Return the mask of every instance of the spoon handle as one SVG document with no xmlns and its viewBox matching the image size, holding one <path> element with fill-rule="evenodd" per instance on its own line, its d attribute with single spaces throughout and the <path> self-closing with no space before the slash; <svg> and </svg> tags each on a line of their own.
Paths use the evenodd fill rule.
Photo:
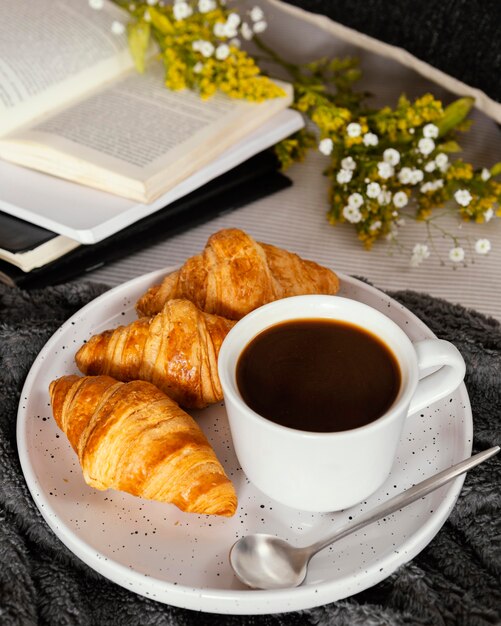
<svg viewBox="0 0 501 626">
<path fill-rule="evenodd" d="M 330 536 L 311 545 L 307 549 L 311 556 L 336 541 L 376 521 L 410 504 L 442 486 L 451 480 L 486 460 L 499 452 L 500 446 L 494 446 L 462 461 L 445 470 L 438 473 L 408 489 L 399 495 L 395 496 L 360 516 L 357 520 L 342 527 Z"/>
</svg>

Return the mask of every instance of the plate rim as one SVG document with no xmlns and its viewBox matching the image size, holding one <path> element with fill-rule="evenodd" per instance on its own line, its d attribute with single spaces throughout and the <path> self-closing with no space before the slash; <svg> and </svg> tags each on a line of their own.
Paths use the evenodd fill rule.
<svg viewBox="0 0 501 626">
<path fill-rule="evenodd" d="M 169 266 L 136 277 L 106 291 L 79 309 L 58 328 L 44 345 L 31 366 L 21 392 L 17 415 L 16 434 L 18 453 L 23 474 L 31 496 L 43 518 L 59 540 L 87 565 L 111 581 L 150 599 L 182 608 L 220 614 L 243 615 L 267 614 L 308 609 L 348 597 L 372 586 L 385 579 L 399 567 L 413 559 L 437 534 L 449 516 L 458 498 L 465 478 L 464 474 L 442 488 L 446 492 L 440 504 L 417 532 L 404 540 L 398 551 L 406 556 L 395 558 L 393 553 L 378 561 L 379 571 L 363 576 L 363 585 L 346 593 L 335 591 L 340 585 L 340 581 L 324 581 L 318 584 L 289 589 L 267 590 L 201 588 L 178 584 L 156 578 L 129 568 L 91 547 L 60 520 L 42 490 L 38 494 L 36 473 L 30 459 L 26 437 L 27 417 L 24 413 L 23 402 L 47 355 L 74 320 L 99 305 L 101 301 L 124 295 L 139 284 L 150 285 L 167 274 L 175 270 L 180 266 Z M 381 297 L 403 310 L 420 329 L 430 337 L 436 337 L 429 327 L 409 309 L 376 287 L 359 279 L 337 271 L 340 281 L 367 290 L 377 297 Z M 454 393 L 459 393 L 464 413 L 464 438 L 462 442 L 464 458 L 471 454 L 473 436 L 473 424 L 471 406 L 464 381 Z M 157 596 L 169 596 L 164 600 Z"/>
</svg>

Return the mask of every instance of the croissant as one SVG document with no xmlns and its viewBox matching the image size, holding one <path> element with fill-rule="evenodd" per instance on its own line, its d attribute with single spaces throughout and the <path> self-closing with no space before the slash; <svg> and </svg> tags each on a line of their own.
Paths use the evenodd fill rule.
<svg viewBox="0 0 501 626">
<path fill-rule="evenodd" d="M 138 313 L 146 316 L 153 315 L 161 310 L 166 301 L 175 298 L 187 298 L 204 311 L 237 320 L 256 308 L 266 303 L 289 296 L 309 294 L 335 294 L 339 288 L 339 280 L 335 273 L 311 261 L 303 260 L 297 255 L 271 245 L 257 242 L 243 231 L 236 229 L 220 230 L 210 237 L 203 252 L 188 259 L 180 269 L 167 276 L 162 283 L 151 288 L 140 298 L 136 305 Z"/>
<path fill-rule="evenodd" d="M 151 382 L 181 405 L 188 408 L 200 408 L 222 400 L 223 396 L 217 369 L 217 359 L 222 341 L 235 322 L 221 317 L 202 312 L 189 300 L 169 300 L 161 312 L 152 318 L 141 318 L 126 326 L 121 326 L 94 336 L 80 348 L 76 355 L 77 366 L 85 375 L 107 374 L 123 382 L 138 379 Z"/>
<path fill-rule="evenodd" d="M 153 385 L 145 381 L 119 382 L 108 376 L 82 377 L 70 375 L 58 379 L 50 383 L 50 394 L 54 417 L 60 429 L 65 432 L 80 461 L 85 481 L 91 486 L 100 490 L 111 488 L 127 492 L 140 497 L 172 503 L 185 512 L 231 516 L 236 512 L 237 499 L 234 489 L 206 438 L 195 421 L 172 400 Z"/>
</svg>

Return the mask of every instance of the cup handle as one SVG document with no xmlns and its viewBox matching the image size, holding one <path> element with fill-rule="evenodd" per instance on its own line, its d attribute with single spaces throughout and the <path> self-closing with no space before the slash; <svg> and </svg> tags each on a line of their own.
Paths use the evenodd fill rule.
<svg viewBox="0 0 501 626">
<path fill-rule="evenodd" d="M 464 359 L 456 347 L 448 341 L 437 339 L 418 341 L 413 344 L 416 352 L 420 379 L 415 393 L 411 400 L 408 413 L 410 415 L 451 393 L 459 386 L 464 377 L 466 369 Z M 441 368 L 423 378 L 423 371 L 437 366 Z"/>
</svg>

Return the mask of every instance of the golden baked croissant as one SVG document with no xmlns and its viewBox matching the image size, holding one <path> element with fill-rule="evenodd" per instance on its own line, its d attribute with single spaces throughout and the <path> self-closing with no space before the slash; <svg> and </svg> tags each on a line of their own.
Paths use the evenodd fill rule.
<svg viewBox="0 0 501 626">
<path fill-rule="evenodd" d="M 60 429 L 65 432 L 80 461 L 85 481 L 92 487 L 102 490 L 111 488 L 127 492 L 140 497 L 172 503 L 185 512 L 231 516 L 236 512 L 237 499 L 233 486 L 227 477 L 212 448 L 196 422 L 172 400 L 152 384 L 142 381 L 121 383 L 108 376 L 82 377 L 73 375 L 60 378 L 50 383 L 50 394 L 54 417 Z"/>
<path fill-rule="evenodd" d="M 271 245 L 257 242 L 241 230 L 229 229 L 219 231 L 210 237 L 203 252 L 188 259 L 180 269 L 167 276 L 162 283 L 149 289 L 136 304 L 138 314 L 147 316 L 153 315 L 162 309 L 165 302 L 174 298 L 186 298 L 195 303 L 201 310 L 231 319 L 239 319 L 256 308 L 269 302 L 294 295 L 315 294 L 335 294 L 339 288 L 339 280 L 335 273 L 311 261 L 303 260 L 297 255 Z"/>
<path fill-rule="evenodd" d="M 148 381 L 154 384 L 181 405 L 188 408 L 202 408 L 211 403 L 221 401 L 223 397 L 217 369 L 217 359 L 222 341 L 235 322 L 221 317 L 204 313 L 188 300 L 170 300 L 154 318 L 141 318 L 126 326 L 121 326 L 94 336 L 80 348 L 76 355 L 76 362 L 80 370 L 87 375 L 107 374 L 121 381 L 128 381 L 138 379 Z"/>
</svg>

